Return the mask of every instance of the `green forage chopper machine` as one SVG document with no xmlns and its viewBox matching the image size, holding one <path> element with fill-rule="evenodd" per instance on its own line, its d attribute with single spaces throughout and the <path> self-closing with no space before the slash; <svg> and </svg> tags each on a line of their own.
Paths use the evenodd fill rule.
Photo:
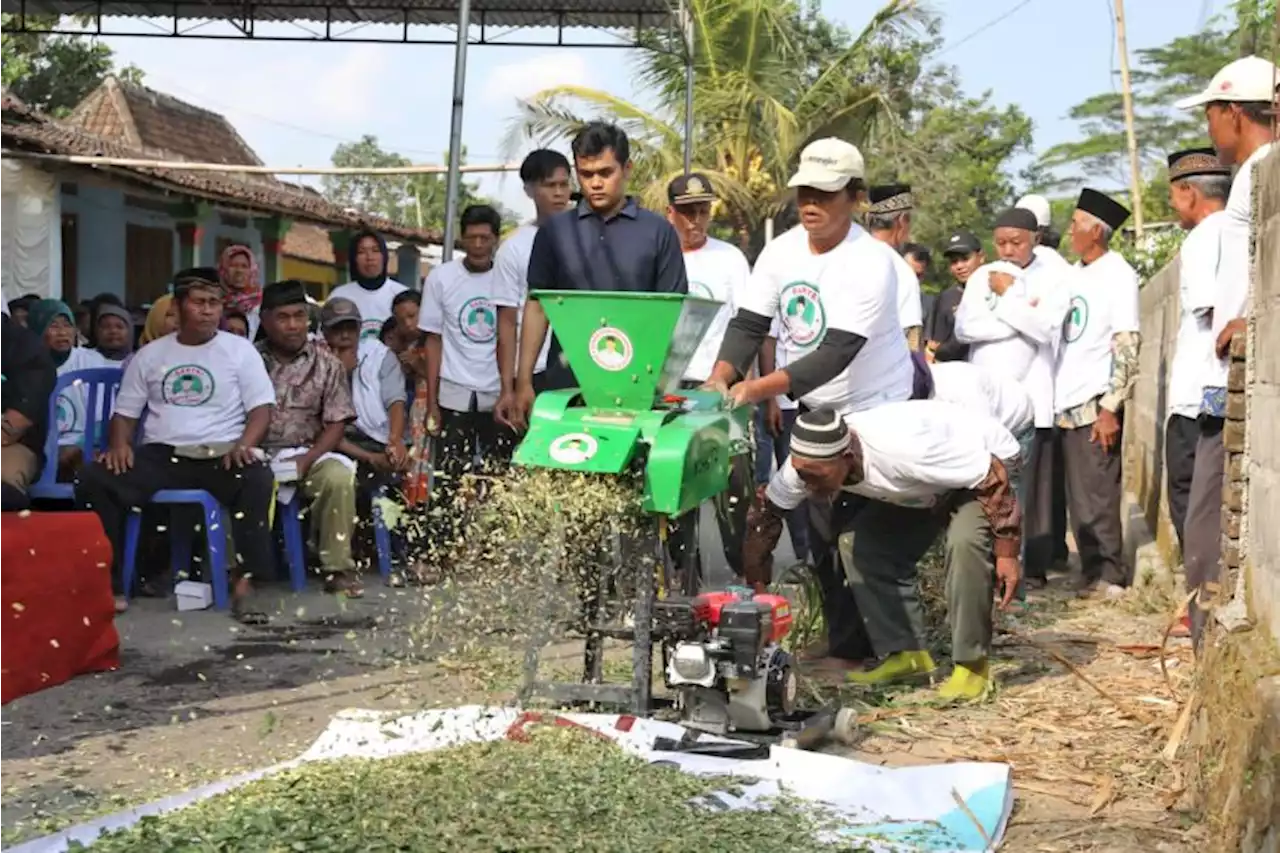
<svg viewBox="0 0 1280 853">
<path fill-rule="evenodd" d="M 731 408 L 717 391 L 678 389 L 685 370 L 722 303 L 685 295 L 620 292 L 535 291 L 530 296 L 539 300 L 580 388 L 540 393 L 533 407 L 527 434 L 515 452 L 515 464 L 608 476 L 638 472 L 643 484 L 643 511 L 656 519 L 658 571 L 643 573 L 622 625 L 599 624 L 595 608 L 585 607 L 585 675 L 582 683 L 539 683 L 527 667 L 522 697 L 538 695 L 563 703 L 616 706 L 645 716 L 661 704 L 651 695 L 652 649 L 656 643 L 662 652 L 664 678 L 684 723 L 690 728 L 717 733 L 783 734 L 804 728 L 811 716 L 794 712 L 795 682 L 790 656 L 780 646 L 791 627 L 791 608 L 783 596 L 756 594 L 742 588 L 698 594 L 697 549 L 687 537 L 683 555 L 672 555 L 668 540 L 669 520 L 696 536 L 700 508 L 727 490 L 733 457 L 751 452 L 751 407 Z M 609 637 L 633 641 L 632 684 L 602 683 L 603 642 Z"/>
</svg>

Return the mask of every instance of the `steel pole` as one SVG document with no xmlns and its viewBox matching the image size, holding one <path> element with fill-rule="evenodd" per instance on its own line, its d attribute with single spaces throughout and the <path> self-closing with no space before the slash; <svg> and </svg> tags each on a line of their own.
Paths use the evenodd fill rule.
<svg viewBox="0 0 1280 853">
<path fill-rule="evenodd" d="M 442 258 L 445 263 L 451 260 L 456 237 L 461 176 L 460 172 L 461 160 L 463 111 L 467 49 L 471 1 L 460 0 L 459 4 L 450 135 L 447 184 L 446 217 L 444 225 L 444 242 L 442 248 Z"/>
</svg>

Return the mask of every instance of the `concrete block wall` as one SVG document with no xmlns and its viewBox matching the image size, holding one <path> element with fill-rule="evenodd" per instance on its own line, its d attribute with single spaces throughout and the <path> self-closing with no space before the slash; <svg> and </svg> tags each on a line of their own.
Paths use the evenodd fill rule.
<svg viewBox="0 0 1280 853">
<path fill-rule="evenodd" d="M 1250 614 L 1256 622 L 1268 626 L 1272 638 L 1280 641 L 1280 148 L 1276 148 L 1258 166 L 1254 176 L 1254 267 L 1251 323 L 1247 350 L 1247 390 L 1241 403 L 1247 403 L 1247 418 L 1244 424 L 1245 451 L 1240 458 L 1241 472 L 1246 482 L 1242 497 L 1244 513 L 1239 520 L 1238 550 L 1246 567 Z"/>
<path fill-rule="evenodd" d="M 1180 315 L 1179 282 L 1179 267 L 1176 260 L 1143 285 L 1140 295 L 1140 323 L 1142 335 L 1138 381 L 1133 397 L 1126 406 L 1124 426 L 1124 467 L 1125 488 L 1155 539 L 1161 560 L 1167 567 L 1177 567 L 1181 561 L 1176 537 L 1168 511 L 1165 465 L 1165 425 L 1168 415 L 1167 391 Z"/>
</svg>

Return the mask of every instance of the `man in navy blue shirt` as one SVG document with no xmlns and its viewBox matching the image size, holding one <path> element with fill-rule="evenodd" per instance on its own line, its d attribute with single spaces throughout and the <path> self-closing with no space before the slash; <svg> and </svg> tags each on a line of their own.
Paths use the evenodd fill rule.
<svg viewBox="0 0 1280 853">
<path fill-rule="evenodd" d="M 583 196 L 577 207 L 550 218 L 535 237 L 529 261 L 527 280 L 529 289 L 687 293 L 688 285 L 679 237 L 664 217 L 639 207 L 635 199 L 625 193 L 631 167 L 628 136 L 617 126 L 595 121 L 582 129 L 572 142 L 575 169 Z M 545 314 L 538 300 L 528 300 L 524 306 L 512 420 L 524 425 L 537 391 L 573 387 L 578 383 L 562 357 L 559 343 L 553 338 L 541 386 L 535 390 L 533 379 L 537 359 L 549 328 Z"/>
</svg>

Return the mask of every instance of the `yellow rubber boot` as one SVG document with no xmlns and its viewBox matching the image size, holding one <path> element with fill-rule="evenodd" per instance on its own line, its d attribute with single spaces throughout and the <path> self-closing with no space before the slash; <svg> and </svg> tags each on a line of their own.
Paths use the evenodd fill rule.
<svg viewBox="0 0 1280 853">
<path fill-rule="evenodd" d="M 936 665 L 927 651 L 904 651 L 889 655 L 877 666 L 871 670 L 848 672 L 845 677 L 848 683 L 870 687 L 927 679 L 936 669 Z"/>
<path fill-rule="evenodd" d="M 968 663 L 956 663 L 950 678 L 939 689 L 939 695 L 943 700 L 968 702 L 982 700 L 990 690 L 992 685 L 988 662 L 985 658 L 979 661 Z"/>
</svg>

